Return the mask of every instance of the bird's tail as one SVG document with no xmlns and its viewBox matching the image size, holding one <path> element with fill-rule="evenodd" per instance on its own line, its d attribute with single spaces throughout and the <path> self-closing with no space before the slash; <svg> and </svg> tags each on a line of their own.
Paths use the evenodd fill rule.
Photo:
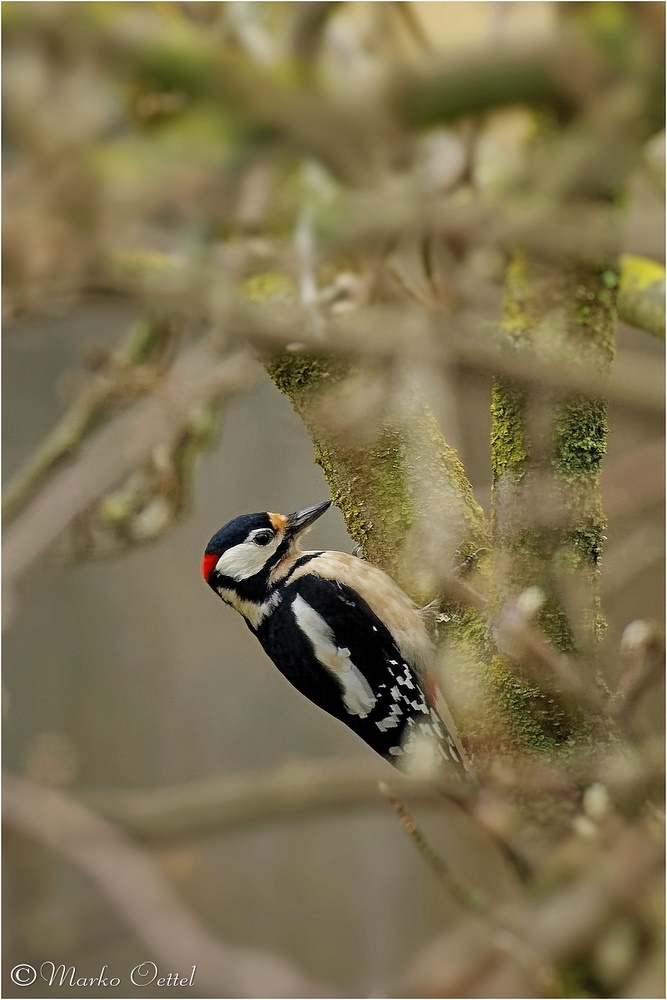
<svg viewBox="0 0 667 1000">
<path fill-rule="evenodd" d="M 454 763 L 459 765 L 466 773 L 471 773 L 472 769 L 461 740 L 454 720 L 442 693 L 431 673 L 424 675 L 424 683 L 427 700 L 431 708 L 437 715 L 444 729 L 443 748 L 449 752 Z"/>
</svg>

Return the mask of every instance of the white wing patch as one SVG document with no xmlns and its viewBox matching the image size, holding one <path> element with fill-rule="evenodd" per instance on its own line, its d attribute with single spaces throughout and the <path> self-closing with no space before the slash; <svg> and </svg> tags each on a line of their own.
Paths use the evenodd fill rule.
<svg viewBox="0 0 667 1000">
<path fill-rule="evenodd" d="M 399 717 L 403 714 L 401 708 L 398 703 L 394 703 L 391 707 L 389 715 L 376 723 L 377 728 L 382 732 L 395 727 L 399 724 L 400 719 Z"/>
<path fill-rule="evenodd" d="M 383 719 L 375 722 L 377 727 L 382 733 L 399 725 L 401 715 L 406 711 L 405 705 L 428 716 L 428 709 L 423 695 L 417 688 L 417 700 L 413 701 L 409 695 L 401 690 L 401 686 L 414 690 L 416 686 L 411 679 L 409 667 L 406 663 L 402 663 L 403 673 L 398 676 L 392 668 L 399 665 L 397 660 L 388 660 L 388 673 L 398 682 L 391 687 L 389 694 L 392 700 L 389 715 Z M 390 748 L 390 754 L 396 754 L 402 752 L 397 748 Z M 411 717 L 408 721 L 408 727 L 414 726 L 415 720 Z"/>
<path fill-rule="evenodd" d="M 376 699 L 368 683 L 363 675 L 351 661 L 349 649 L 337 647 L 334 640 L 334 633 L 323 617 L 317 612 L 299 595 L 295 598 L 292 607 L 297 624 L 309 640 L 319 662 L 333 673 L 343 686 L 343 700 L 348 713 L 364 718 L 370 713 L 375 705 Z"/>
</svg>

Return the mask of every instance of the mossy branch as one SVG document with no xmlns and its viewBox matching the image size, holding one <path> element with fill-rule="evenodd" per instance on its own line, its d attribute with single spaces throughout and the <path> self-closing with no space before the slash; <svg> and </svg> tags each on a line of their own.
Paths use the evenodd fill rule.
<svg viewBox="0 0 667 1000">
<path fill-rule="evenodd" d="M 341 509 L 350 537 L 361 547 L 361 554 L 399 579 L 416 597 L 427 600 L 435 596 L 424 579 L 419 577 L 413 560 L 406 566 L 405 538 L 419 523 L 434 524 L 455 522 L 457 528 L 452 550 L 447 554 L 452 560 L 458 551 L 461 559 L 489 543 L 484 514 L 475 499 L 458 455 L 445 440 L 427 406 L 421 407 L 415 424 L 410 426 L 394 419 L 385 421 L 377 437 L 370 443 L 354 444 L 345 436 L 332 431 L 312 404 L 320 392 L 341 381 L 351 370 L 338 359 L 298 355 L 282 355 L 266 365 L 269 375 L 304 421 L 315 445 L 315 459 L 322 469 L 334 502 Z"/>
<path fill-rule="evenodd" d="M 541 604 L 537 620 L 551 643 L 562 652 L 571 654 L 592 648 L 604 625 L 599 612 L 598 575 L 606 524 L 600 496 L 600 464 L 606 448 L 606 401 L 580 394 L 564 402 L 498 378 L 494 387 L 492 402 L 493 526 L 496 593 L 496 606 L 507 605 L 529 587 L 539 587 Z M 517 252 L 508 270 L 502 335 L 512 349 L 599 373 L 607 373 L 613 357 L 618 274 L 611 266 L 550 265 Z M 519 699 L 513 716 L 533 719 L 541 734 L 537 744 L 565 742 L 583 719 L 574 720 L 572 712 L 531 685 Z M 498 683 L 516 689 L 516 676 L 505 677 L 499 665 Z"/>
<path fill-rule="evenodd" d="M 267 373 L 304 422 L 314 444 L 316 462 L 321 466 L 334 502 L 342 512 L 350 537 L 359 545 L 361 555 L 388 571 L 415 599 L 426 602 L 438 596 L 442 577 L 450 575 L 468 555 L 486 547 L 489 539 L 485 516 L 474 495 L 457 452 L 447 443 L 429 406 L 417 402 L 408 415 L 387 414 L 374 435 L 363 435 L 361 440 L 332 428 L 328 413 L 321 406 L 324 395 L 334 388 L 339 395 L 336 404 L 339 409 L 346 406 L 347 381 L 355 372 L 351 361 L 340 355 L 283 352 L 267 360 Z M 251 301 L 267 303 L 284 294 L 289 280 L 278 274 L 258 276 L 246 283 L 242 291 Z M 444 563 L 434 572 L 426 539 L 420 537 L 421 525 L 433 530 L 439 525 L 449 526 L 439 551 Z M 354 385 L 354 395 L 364 391 L 363 383 Z"/>
</svg>

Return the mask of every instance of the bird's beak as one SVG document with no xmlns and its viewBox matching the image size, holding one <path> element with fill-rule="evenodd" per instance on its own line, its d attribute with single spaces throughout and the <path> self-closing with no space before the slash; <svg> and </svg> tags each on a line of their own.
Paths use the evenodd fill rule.
<svg viewBox="0 0 667 1000">
<path fill-rule="evenodd" d="M 287 520 L 286 534 L 293 536 L 299 535 L 307 530 L 331 505 L 331 501 L 327 501 L 298 510 L 288 515 Z"/>
</svg>

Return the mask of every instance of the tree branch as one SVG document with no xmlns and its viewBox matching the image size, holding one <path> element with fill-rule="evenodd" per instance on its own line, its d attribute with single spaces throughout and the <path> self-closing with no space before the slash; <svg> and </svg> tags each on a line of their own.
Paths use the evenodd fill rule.
<svg viewBox="0 0 667 1000">
<path fill-rule="evenodd" d="M 488 541 L 485 515 L 476 501 L 458 454 L 445 440 L 429 407 L 416 402 L 411 412 L 384 420 L 379 434 L 373 442 L 356 445 L 345 435 L 332 432 L 329 421 L 322 419 L 315 403 L 319 392 L 344 379 L 339 362 L 330 358 L 285 354 L 268 364 L 269 375 L 303 420 L 314 442 L 316 459 L 323 471 L 334 502 L 341 510 L 350 536 L 360 545 L 361 554 L 396 578 L 417 599 L 427 601 L 436 596 L 442 578 L 427 575 L 435 553 L 428 553 L 426 540 L 410 533 L 415 529 L 419 533 L 422 525 L 439 526 L 444 538 L 437 550 L 443 572 L 451 574 L 468 555 L 485 547 Z M 340 406 L 345 407 L 343 385 Z"/>
<path fill-rule="evenodd" d="M 83 793 L 83 800 L 134 836 L 152 843 L 159 843 L 215 835 L 237 829 L 350 810 L 384 808 L 385 803 L 378 790 L 379 782 L 388 778 L 380 763 L 365 758 L 352 761 L 326 760 L 292 763 L 266 773 L 246 776 L 227 775 L 160 789 L 135 791 Z M 443 804 L 442 794 L 432 784 L 393 773 L 389 779 L 392 788 L 405 799 L 427 805 Z M 451 792 L 463 801 L 468 797 L 468 790 L 458 782 Z"/>
<path fill-rule="evenodd" d="M 368 423 L 360 437 L 334 427 L 330 411 L 345 412 L 356 398 L 368 392 L 368 381 L 352 367 L 354 337 L 348 337 L 349 353 L 328 349 L 337 341 L 337 325 L 331 323 L 326 340 L 319 338 L 318 354 L 282 352 L 266 363 L 269 375 L 303 421 L 313 441 L 317 463 L 321 466 L 334 502 L 342 512 L 350 536 L 360 547 L 361 554 L 390 573 L 415 599 L 427 601 L 438 595 L 443 575 L 451 574 L 468 554 L 484 548 L 489 540 L 486 521 L 456 451 L 447 443 L 430 408 L 418 399 L 414 387 L 407 403 L 383 413 L 379 423 L 363 412 L 359 419 Z M 272 302 L 277 274 L 254 278 L 249 296 L 266 307 Z M 440 544 L 433 544 L 436 528 L 441 532 Z M 246 331 L 252 341 L 252 328 Z M 428 541 L 423 527 L 428 526 Z"/>
<path fill-rule="evenodd" d="M 509 379 L 497 379 L 492 402 L 492 437 L 494 549 L 497 606 L 509 604 L 529 587 L 536 587 L 543 596 L 538 621 L 545 634 L 559 651 L 569 653 L 590 648 L 603 629 L 599 613 L 599 565 L 606 524 L 600 497 L 600 467 L 606 440 L 606 403 L 588 391 L 562 402 L 549 395 L 521 388 Z M 553 267 L 518 252 L 508 269 L 504 315 L 503 336 L 519 355 L 533 355 L 585 372 L 607 373 L 614 353 L 616 273 L 610 268 L 565 264 Z M 533 685 L 522 692 L 520 679 L 508 675 L 503 682 L 514 690 L 515 716 L 534 720 L 535 727 L 529 738 L 542 746 L 558 745 L 571 735 L 574 717 L 580 713 L 564 712 Z M 559 511 L 558 523 L 547 523 L 535 502 L 535 484 L 550 482 L 550 506 Z"/>
</svg>

